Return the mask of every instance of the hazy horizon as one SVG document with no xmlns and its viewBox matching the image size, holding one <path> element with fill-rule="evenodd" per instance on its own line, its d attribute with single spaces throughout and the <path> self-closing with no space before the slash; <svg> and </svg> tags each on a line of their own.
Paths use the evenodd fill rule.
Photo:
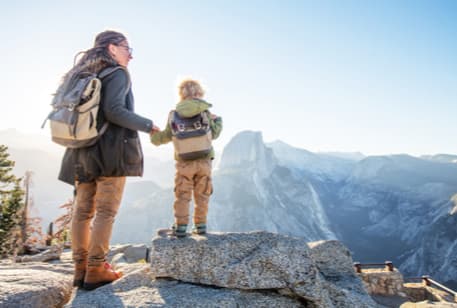
<svg viewBox="0 0 457 308">
<path fill-rule="evenodd" d="M 14 132 L 14 137 L 20 136 L 18 140 L 16 137 L 14 142 L 2 142 L 6 139 L 0 140 L 0 144 L 4 144 L 12 148 L 35 149 L 39 148 L 42 151 L 60 156 L 64 154 L 65 148 L 52 142 L 47 130 L 45 133 L 39 134 L 21 131 L 20 129 L 14 128 L 7 128 L 5 129 L 0 129 L 0 137 L 6 133 Z M 267 145 L 274 142 L 282 142 L 294 148 L 311 152 L 317 154 L 359 154 L 365 157 L 374 156 L 407 155 L 415 157 L 419 157 L 441 155 L 457 155 L 457 153 L 421 153 L 417 155 L 409 153 L 374 153 L 368 154 L 358 150 L 350 151 L 340 151 L 337 149 L 326 151 L 315 151 L 290 144 L 281 139 L 269 140 L 265 140 L 262 131 L 257 131 L 262 134 L 264 143 Z M 148 134 L 140 134 L 141 138 L 144 155 L 162 161 L 170 161 L 174 160 L 173 153 L 173 145 L 171 143 L 157 147 L 149 143 Z M 224 148 L 231 140 L 235 136 L 244 131 L 239 131 L 229 138 L 228 143 L 215 145 L 216 156 L 216 160 L 220 160 Z M 25 138 L 21 141 L 21 136 Z M 248 129 L 246 131 L 253 131 Z"/>
</svg>

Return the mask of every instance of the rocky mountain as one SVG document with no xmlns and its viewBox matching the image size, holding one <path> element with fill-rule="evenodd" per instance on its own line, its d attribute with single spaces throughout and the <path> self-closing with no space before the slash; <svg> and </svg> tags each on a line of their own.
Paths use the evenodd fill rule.
<svg viewBox="0 0 457 308">
<path fill-rule="evenodd" d="M 300 171 L 301 175 L 305 175 L 324 181 L 329 180 L 335 182 L 341 181 L 347 178 L 357 161 L 361 157 L 356 156 L 332 154 L 321 154 L 313 153 L 303 149 L 295 148 L 281 141 L 277 141 L 266 145 L 272 149 L 275 156 L 279 160 L 281 165 L 289 168 L 294 171 Z"/>
<path fill-rule="evenodd" d="M 416 247 L 405 253 L 401 258 L 405 260 L 401 264 L 401 271 L 410 275 L 414 275 L 418 273 L 429 273 L 429 275 L 439 280 L 444 282 L 455 290 L 457 286 L 457 231 L 455 227 L 457 223 L 457 215 L 443 214 L 430 221 L 421 234 L 416 238 L 417 243 Z"/>
<path fill-rule="evenodd" d="M 426 273 L 442 281 L 452 282 L 447 274 L 454 269 L 437 267 L 455 261 L 455 255 L 450 254 L 449 247 L 456 245 L 456 238 L 436 231 L 447 227 L 453 229 L 449 223 L 451 208 L 451 199 L 457 188 L 457 169 L 454 164 L 429 161 L 405 155 L 395 155 L 386 157 L 369 157 L 359 162 L 338 192 L 338 199 L 341 205 L 338 214 L 332 216 L 332 220 L 339 228 L 345 242 L 351 242 L 350 247 L 362 262 L 380 258 L 394 261 L 407 277 L 422 275 Z M 442 245 L 437 245 L 424 241 L 424 237 L 432 238 Z M 435 255 L 437 258 L 428 258 L 420 251 Z M 453 277 L 457 277 L 454 271 Z"/>
<path fill-rule="evenodd" d="M 437 154 L 435 155 L 425 155 L 421 156 L 421 158 L 434 161 L 448 163 L 457 163 L 457 155 L 443 154 Z"/>
<path fill-rule="evenodd" d="M 305 178 L 298 176 L 290 169 L 280 165 L 272 150 L 263 143 L 261 132 L 242 132 L 233 138 L 225 148 L 222 156 L 219 170 L 214 175 L 214 185 L 215 189 L 209 214 L 209 224 L 212 229 L 224 231 L 236 231 L 263 230 L 304 237 L 308 240 L 329 239 L 335 238 L 318 195 L 312 183 Z"/>
<path fill-rule="evenodd" d="M 455 286 L 457 275 L 455 270 L 457 238 L 452 224 L 457 216 L 449 214 L 455 206 L 452 196 L 457 192 L 457 169 L 455 164 L 441 160 L 418 158 L 406 155 L 377 156 L 367 157 L 361 160 L 336 163 L 338 167 L 322 169 L 322 163 L 316 159 L 314 167 L 303 167 L 313 154 L 293 148 L 288 149 L 283 144 L 281 151 L 275 151 L 279 161 L 293 170 L 300 172 L 313 183 L 320 198 L 333 230 L 338 236 L 353 252 L 355 260 L 367 262 L 390 260 L 399 265 L 406 277 L 418 276 L 426 273 L 440 280 Z M 301 153 L 302 164 L 291 163 L 290 153 Z M 297 154 L 293 161 L 299 162 L 301 156 Z"/>
</svg>

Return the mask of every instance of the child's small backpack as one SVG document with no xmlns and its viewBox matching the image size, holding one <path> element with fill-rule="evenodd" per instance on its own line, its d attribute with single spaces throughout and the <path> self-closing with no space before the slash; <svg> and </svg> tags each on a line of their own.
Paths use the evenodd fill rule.
<svg viewBox="0 0 457 308">
<path fill-rule="evenodd" d="M 43 123 L 42 128 L 44 127 L 46 121 L 50 119 L 50 124 L 52 139 L 55 143 L 62 145 L 68 148 L 78 148 L 87 147 L 93 145 L 106 130 L 108 127 L 108 122 L 104 123 L 101 127 L 97 128 L 97 116 L 100 105 L 101 87 L 101 79 L 123 67 L 117 66 L 104 69 L 98 75 L 94 73 L 80 73 L 63 89 L 59 89 L 56 94 L 51 105 L 53 109 Z M 131 88 L 129 84 L 127 91 Z"/>
<path fill-rule="evenodd" d="M 212 136 L 208 112 L 204 111 L 192 117 L 188 118 L 181 117 L 175 110 L 171 110 L 169 117 L 169 123 L 172 134 L 172 140 L 174 145 L 175 151 L 180 159 L 187 160 L 192 160 L 202 158 L 206 156 L 211 152 L 212 146 Z"/>
</svg>

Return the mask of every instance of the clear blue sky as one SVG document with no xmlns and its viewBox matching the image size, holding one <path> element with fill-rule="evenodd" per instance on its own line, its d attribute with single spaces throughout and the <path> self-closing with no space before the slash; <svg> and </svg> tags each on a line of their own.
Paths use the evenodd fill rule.
<svg viewBox="0 0 457 308">
<path fill-rule="evenodd" d="M 379 1 L 133 1 L 19 1 L 0 4 L 1 57 L 3 73 L 0 78 L 1 94 L 0 129 L 13 128 L 26 132 L 48 134 L 39 128 L 49 109 L 51 96 L 64 72 L 70 68 L 75 54 L 90 47 L 96 34 L 106 29 L 115 29 L 125 33 L 134 51 L 130 65 L 137 112 L 154 120 L 160 127 L 164 127 L 168 112 L 176 102 L 176 86 L 178 78 L 189 75 L 204 81 L 208 88 L 207 99 L 214 104 L 212 111 L 224 117 L 224 133 L 215 146 L 221 148 L 238 132 L 249 129 L 263 132 L 265 141 L 282 140 L 294 146 L 314 151 L 360 151 L 367 155 L 398 153 L 420 154 L 457 153 L 457 1 Z"/>
</svg>

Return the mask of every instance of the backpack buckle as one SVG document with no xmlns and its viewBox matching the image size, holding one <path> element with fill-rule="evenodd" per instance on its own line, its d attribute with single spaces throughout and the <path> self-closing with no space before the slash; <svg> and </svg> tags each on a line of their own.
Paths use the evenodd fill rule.
<svg viewBox="0 0 457 308">
<path fill-rule="evenodd" d="M 68 107 L 68 109 L 70 112 L 73 111 L 76 105 L 77 104 L 71 103 L 70 103 Z"/>
<path fill-rule="evenodd" d="M 195 129 L 199 130 L 197 129 L 201 129 L 202 125 L 200 122 L 196 122 L 192 125 L 196 128 Z"/>
<path fill-rule="evenodd" d="M 185 129 L 185 125 L 181 123 L 177 125 L 177 127 L 178 131 L 183 132 Z"/>
</svg>

